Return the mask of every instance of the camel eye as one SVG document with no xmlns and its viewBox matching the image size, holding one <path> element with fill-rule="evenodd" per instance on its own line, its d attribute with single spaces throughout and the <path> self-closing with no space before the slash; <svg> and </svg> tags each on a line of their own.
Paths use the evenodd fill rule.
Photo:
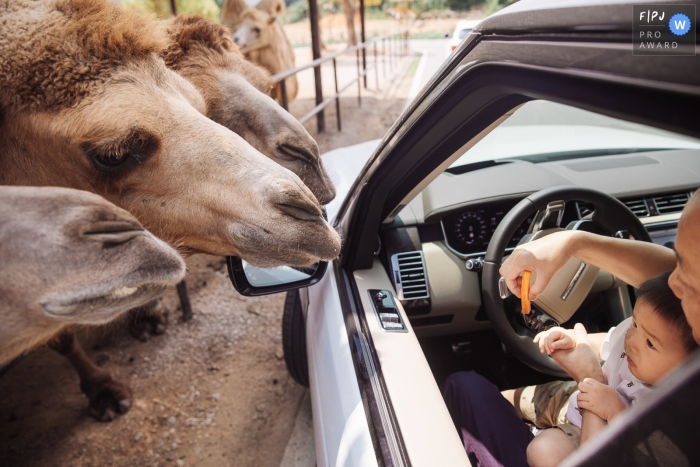
<svg viewBox="0 0 700 467">
<path fill-rule="evenodd" d="M 81 146 L 88 159 L 95 169 L 104 172 L 114 172 L 123 170 L 143 162 L 152 154 L 156 151 L 159 145 L 158 140 L 150 134 L 137 130 L 131 132 L 125 137 L 111 141 L 95 143 L 86 143 Z"/>
<path fill-rule="evenodd" d="M 255 27 L 251 30 L 256 34 L 254 35 L 259 35 L 261 31 L 261 28 L 257 27 Z"/>
</svg>

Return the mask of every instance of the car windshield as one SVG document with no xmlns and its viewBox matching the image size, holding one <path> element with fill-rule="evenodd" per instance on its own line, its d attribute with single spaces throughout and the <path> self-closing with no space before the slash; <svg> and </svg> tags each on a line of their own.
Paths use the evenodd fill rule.
<svg viewBox="0 0 700 467">
<path fill-rule="evenodd" d="M 556 160 L 672 149 L 700 149 L 700 140 L 647 126 L 609 117 L 561 104 L 539 100 L 526 103 L 517 110 L 506 120 L 465 153 L 451 165 L 452 168 L 480 162 L 507 159 L 519 159 L 537 163 Z"/>
<path fill-rule="evenodd" d="M 466 28 L 468 29 L 463 29 L 459 31 L 458 35 L 458 39 L 464 39 L 472 30 L 472 28 Z"/>
</svg>

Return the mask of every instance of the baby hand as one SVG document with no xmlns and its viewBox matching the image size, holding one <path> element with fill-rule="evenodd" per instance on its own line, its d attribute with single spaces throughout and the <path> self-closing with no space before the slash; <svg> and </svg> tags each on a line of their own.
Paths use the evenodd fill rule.
<svg viewBox="0 0 700 467">
<path fill-rule="evenodd" d="M 613 388 L 594 379 L 590 378 L 585 378 L 578 386 L 580 393 L 578 396 L 578 408 L 590 411 L 602 419 L 610 421 L 626 409 L 626 407 Z"/>
<path fill-rule="evenodd" d="M 539 343 L 540 352 L 550 355 L 557 350 L 572 349 L 576 347 L 576 339 L 573 330 L 569 330 L 559 327 L 554 327 L 546 331 L 537 334 L 534 339 L 534 343 Z"/>
</svg>

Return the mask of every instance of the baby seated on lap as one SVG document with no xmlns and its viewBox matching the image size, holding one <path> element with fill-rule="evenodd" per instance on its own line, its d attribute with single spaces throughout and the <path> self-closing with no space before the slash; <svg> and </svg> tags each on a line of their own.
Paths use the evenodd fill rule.
<svg viewBox="0 0 700 467">
<path fill-rule="evenodd" d="M 591 346 L 605 362 L 602 369 L 608 383 L 606 385 L 588 377 L 578 384 L 578 392 L 576 382 L 555 382 L 503 392 L 504 396 L 512 402 L 521 416 L 539 428 L 549 428 L 538 434 L 530 443 L 527 450 L 527 459 L 530 466 L 535 467 L 557 465 L 580 445 L 581 421 L 580 409 L 589 411 L 608 422 L 649 393 L 671 370 L 684 361 L 697 346 L 678 299 L 668 285 L 669 272 L 648 280 L 640 286 L 633 315 L 606 333 L 591 335 Z M 561 328 L 553 328 L 534 337 L 541 350 L 550 353 L 575 348 L 576 338 L 574 331 Z"/>
</svg>

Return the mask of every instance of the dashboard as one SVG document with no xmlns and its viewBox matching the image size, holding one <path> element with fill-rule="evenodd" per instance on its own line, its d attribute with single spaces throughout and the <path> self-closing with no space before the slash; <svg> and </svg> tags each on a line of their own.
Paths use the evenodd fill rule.
<svg viewBox="0 0 700 467">
<path fill-rule="evenodd" d="M 606 192 L 626 204 L 647 228 L 654 242 L 669 247 L 673 246 L 682 209 L 694 190 L 700 187 L 700 150 L 661 150 L 642 154 L 590 157 L 580 160 L 568 160 L 539 163 L 515 161 L 464 173 L 443 172 L 402 209 L 391 223 L 385 223 L 380 232 L 381 248 L 379 256 L 398 293 L 404 285 L 399 281 L 424 279 L 425 293 L 417 294 L 413 300 L 401 300 L 416 335 L 424 337 L 488 330 L 491 326 L 481 305 L 481 274 L 465 267 L 467 261 L 483 259 L 494 231 L 510 209 L 531 193 L 550 187 L 566 185 L 584 186 Z M 574 201 L 567 203 L 561 225 L 565 228 L 570 222 L 587 217 L 595 207 Z M 421 255 L 423 270 L 404 274 L 395 267 L 401 261 L 392 261 L 392 257 L 411 253 Z M 597 292 L 608 293 L 606 300 L 618 293 L 620 282 L 609 276 L 596 282 Z M 509 249 L 516 246 L 533 221 L 534 212 L 517 230 L 508 245 Z"/>
</svg>

